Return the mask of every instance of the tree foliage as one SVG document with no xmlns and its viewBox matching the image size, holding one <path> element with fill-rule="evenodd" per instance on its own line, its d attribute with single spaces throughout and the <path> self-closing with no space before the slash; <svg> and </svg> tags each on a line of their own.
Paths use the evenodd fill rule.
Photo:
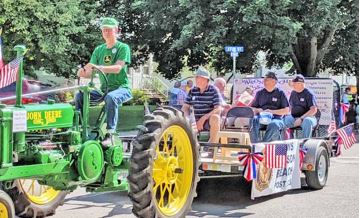
<svg viewBox="0 0 360 218">
<path fill-rule="evenodd" d="M 25 69 L 28 70 L 42 68 L 58 75 L 68 76 L 72 74 L 77 65 L 82 62 L 86 62 L 95 46 L 97 41 L 101 40 L 101 36 L 90 21 L 96 18 L 95 1 L 63 0 L 19 0 L 15 1 L 9 0 L 0 1 L 0 25 L 3 29 L 3 43 L 4 57 L 8 61 L 15 56 L 11 49 L 17 44 L 25 44 L 28 50 L 25 61 Z"/>
<path fill-rule="evenodd" d="M 280 0 L 276 1 L 266 0 L 206 0 L 200 1 L 180 0 L 139 0 L 137 1 L 127 1 L 131 3 L 128 11 L 137 15 L 129 22 L 140 24 L 144 27 L 135 37 L 139 46 L 144 44 L 146 52 L 138 55 L 145 55 L 149 52 L 154 52 L 155 60 L 159 62 L 159 69 L 166 77 L 171 78 L 176 75 L 185 64 L 194 67 L 210 62 L 219 72 L 231 69 L 232 64 L 231 59 L 224 51 L 222 46 L 244 44 L 246 52 L 239 57 L 237 64 L 243 73 L 249 72 L 255 60 L 256 51 L 262 50 L 269 51 L 268 65 L 277 64 L 281 65 L 292 59 L 296 71 L 307 76 L 315 76 L 319 70 L 331 67 L 334 72 L 340 72 L 357 73 L 358 46 L 358 26 L 357 1 L 325 0 Z M 187 63 L 182 62 L 186 56 Z M 119 14 L 115 10 L 114 14 Z"/>
<path fill-rule="evenodd" d="M 267 51 L 268 65 L 280 65 L 292 61 L 294 70 L 308 76 L 314 76 L 320 70 L 331 68 L 334 73 L 358 74 L 358 0 L 204 0 L 200 1 L 180 0 L 25 0 L 1 0 L 0 5 L 0 25 L 4 30 L 3 35 L 5 56 L 8 61 L 13 56 L 12 47 L 17 44 L 25 44 L 28 48 L 25 67 L 42 68 L 54 73 L 65 76 L 73 75 L 75 69 L 78 64 L 87 62 L 94 47 L 102 41 L 100 32 L 96 23 L 100 17 L 111 16 L 118 19 L 122 30 L 121 39 L 131 45 L 134 65 L 143 63 L 151 52 L 159 65 L 158 70 L 168 78 L 174 78 L 186 64 L 193 69 L 199 65 L 211 64 L 219 73 L 232 70 L 232 61 L 230 56 L 224 52 L 224 45 L 244 45 L 245 51 L 237 60 L 238 69 L 243 73 L 251 72 L 259 50 Z"/>
</svg>

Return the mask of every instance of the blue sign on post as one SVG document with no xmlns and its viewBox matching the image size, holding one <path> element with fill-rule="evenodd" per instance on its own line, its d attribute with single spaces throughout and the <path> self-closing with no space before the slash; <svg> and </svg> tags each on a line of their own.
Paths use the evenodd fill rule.
<svg viewBox="0 0 360 218">
<path fill-rule="evenodd" d="M 236 71 L 236 59 L 239 55 L 239 53 L 243 53 L 244 51 L 244 47 L 242 46 L 225 46 L 225 51 L 226 53 L 230 53 L 230 54 L 233 59 L 233 71 L 234 75 Z"/>
<path fill-rule="evenodd" d="M 244 52 L 244 47 L 242 46 L 225 46 L 225 52 L 230 53 L 240 53 Z"/>
</svg>

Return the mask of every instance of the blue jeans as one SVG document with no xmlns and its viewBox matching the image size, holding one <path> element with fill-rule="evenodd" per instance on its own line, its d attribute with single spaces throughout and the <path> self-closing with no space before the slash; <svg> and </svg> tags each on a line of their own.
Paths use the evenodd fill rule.
<svg viewBox="0 0 360 218">
<path fill-rule="evenodd" d="M 309 138 L 312 136 L 312 132 L 314 128 L 317 124 L 317 121 L 315 117 L 306 117 L 301 124 L 302 132 L 303 133 L 301 138 Z M 284 121 L 286 128 L 290 128 L 294 127 L 294 122 L 297 119 L 290 115 L 286 115 L 288 116 L 285 116 Z"/>
<path fill-rule="evenodd" d="M 104 99 L 105 103 L 105 107 L 107 124 L 107 130 L 110 132 L 115 132 L 117 123 L 118 121 L 118 113 L 119 105 L 120 105 L 125 102 L 130 100 L 132 97 L 131 90 L 126 88 L 118 88 L 118 89 L 111 91 L 106 95 Z M 75 99 L 76 109 L 81 111 L 82 110 L 83 98 L 83 92 L 78 92 Z M 90 101 L 98 101 L 102 96 L 98 91 L 94 90 L 93 89 L 90 93 Z"/>
<path fill-rule="evenodd" d="M 283 120 L 279 119 L 273 119 L 266 127 L 266 131 L 262 141 L 264 142 L 268 142 L 272 141 L 281 140 L 281 132 L 285 127 Z M 256 115 L 252 120 L 252 125 L 250 133 L 251 142 L 254 143 L 261 142 L 259 131 L 260 133 L 260 128 L 265 126 L 259 123 L 259 119 Z"/>
</svg>

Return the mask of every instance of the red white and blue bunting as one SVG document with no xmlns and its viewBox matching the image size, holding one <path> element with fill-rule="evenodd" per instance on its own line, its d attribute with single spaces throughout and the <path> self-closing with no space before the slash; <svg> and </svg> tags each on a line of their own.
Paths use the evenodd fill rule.
<svg viewBox="0 0 360 218">
<path fill-rule="evenodd" d="M 256 178 L 257 175 L 256 170 L 256 165 L 258 165 L 263 159 L 263 154 L 260 152 L 251 153 L 245 152 L 239 152 L 239 154 L 238 158 L 240 162 L 241 165 L 244 166 L 244 176 L 247 181 L 250 181 Z"/>
</svg>

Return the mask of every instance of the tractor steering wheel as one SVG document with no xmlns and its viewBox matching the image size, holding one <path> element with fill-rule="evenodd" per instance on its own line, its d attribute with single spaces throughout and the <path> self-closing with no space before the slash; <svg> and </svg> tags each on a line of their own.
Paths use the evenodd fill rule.
<svg viewBox="0 0 360 218">
<path fill-rule="evenodd" d="M 106 75 L 100 68 L 93 66 L 93 72 L 91 73 L 90 82 L 88 84 L 89 87 L 98 90 L 101 94 L 102 92 L 102 96 L 101 98 L 96 100 L 94 103 L 97 103 L 103 101 L 106 95 L 109 91 L 108 83 L 108 79 Z M 98 88 L 95 87 L 94 79 L 96 74 L 98 74 L 100 78 L 101 77 L 102 77 L 105 83 L 105 85 L 104 83 L 105 88 L 104 92 Z M 78 77 L 78 85 L 80 85 L 80 81 L 81 77 Z"/>
<path fill-rule="evenodd" d="M 91 80 L 88 85 L 90 86 L 88 87 L 95 87 L 95 83 L 94 85 L 93 80 L 95 76 L 95 74 L 97 74 L 104 79 L 105 83 L 104 86 L 105 84 L 105 89 L 104 96 L 109 92 L 108 81 L 108 79 L 105 73 L 99 68 L 95 66 L 93 66 L 93 71 L 91 75 Z"/>
</svg>

